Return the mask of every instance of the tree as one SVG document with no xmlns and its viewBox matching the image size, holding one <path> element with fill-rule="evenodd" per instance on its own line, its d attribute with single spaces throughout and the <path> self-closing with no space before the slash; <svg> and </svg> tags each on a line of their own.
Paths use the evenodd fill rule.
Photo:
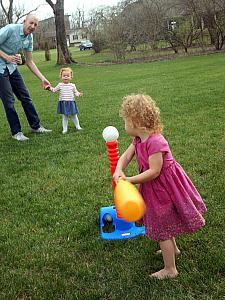
<svg viewBox="0 0 225 300">
<path fill-rule="evenodd" d="M 170 0 L 164 5 L 163 20 L 162 25 L 163 23 L 162 31 L 162 35 L 166 41 L 170 44 L 173 50 L 177 53 L 180 46 L 183 47 L 186 53 L 188 52 L 188 48 L 192 46 L 194 41 L 199 41 L 199 39 L 202 35 L 201 22 L 201 18 L 196 12 L 195 0 Z"/>
<path fill-rule="evenodd" d="M 5 15 L 2 10 L 1 8 L 0 10 L 0 28 L 5 26 L 7 23 L 7 21 Z"/>
<path fill-rule="evenodd" d="M 51 0 L 46 0 L 46 2 L 50 5 L 53 10 L 54 15 L 55 19 L 56 36 L 57 48 L 57 64 L 62 65 L 67 64 L 71 64 L 71 62 L 73 62 L 67 46 L 66 34 L 64 18 L 64 0 L 57 0 L 55 5 Z"/>
<path fill-rule="evenodd" d="M 117 61 L 118 60 L 124 60 L 126 55 L 126 50 L 128 45 L 126 35 L 126 29 L 125 25 L 124 18 L 119 9 L 114 8 L 114 10 L 112 7 L 111 12 L 106 25 L 105 26 L 106 33 L 109 46 L 112 50 Z"/>
<path fill-rule="evenodd" d="M 162 0 L 141 0 L 140 3 L 142 8 L 143 28 L 143 32 L 146 37 L 146 41 L 151 43 L 153 50 L 156 46 L 158 41 L 160 40 L 161 36 L 162 29 L 162 25 L 164 25 L 165 11 L 168 4 L 166 2 L 168 1 Z"/>
<path fill-rule="evenodd" d="M 225 16 L 224 18 L 225 10 L 225 1 L 223 0 L 201 0 L 200 3 L 202 4 L 201 8 L 203 12 L 203 18 L 205 25 L 207 28 L 209 32 L 211 39 L 212 45 L 213 43 L 216 49 L 217 50 L 221 50 L 224 44 L 225 38 Z"/>
<path fill-rule="evenodd" d="M 3 1 L 1 0 L 0 1 L 1 7 L 6 17 L 8 23 L 13 23 L 13 0 L 9 0 L 9 4 L 8 9 L 3 5 Z"/>
<path fill-rule="evenodd" d="M 107 16 L 108 12 L 108 8 L 106 7 L 100 7 L 102 8 L 92 10 L 91 13 L 91 17 L 88 23 L 88 32 L 91 40 L 93 44 L 93 49 L 95 53 L 99 53 L 106 47 L 107 43 L 107 39 L 105 29 L 105 25 L 107 22 L 108 18 Z"/>
<path fill-rule="evenodd" d="M 71 18 L 71 27 L 74 29 L 84 28 L 85 27 L 85 23 L 84 10 L 82 10 L 79 8 L 78 7 L 75 13 L 72 13 Z"/>
<path fill-rule="evenodd" d="M 4 3 L 3 5 L 3 0 L 0 0 L 0 3 L 1 7 L 6 19 L 6 23 L 10 24 L 11 23 L 17 23 L 20 19 L 29 14 L 37 10 L 41 5 L 40 5 L 33 9 L 27 12 L 25 10 L 24 5 L 20 5 L 14 6 L 14 0 L 9 0 L 8 8 Z"/>
<path fill-rule="evenodd" d="M 201 25 L 208 29 L 212 45 L 214 45 L 217 50 L 221 50 L 224 44 L 225 38 L 225 0 L 179 0 L 186 9 L 188 8 L 190 12 L 194 13 L 198 18 Z M 203 30 L 203 28 L 200 29 Z"/>
<path fill-rule="evenodd" d="M 131 48 L 131 50 L 135 50 L 137 45 L 146 44 L 150 44 L 154 50 L 158 45 L 158 41 L 162 38 L 165 30 L 165 26 L 168 12 L 169 4 L 169 0 L 126 0 L 121 4 L 123 7 L 123 14 L 125 24 L 127 41 Z"/>
<path fill-rule="evenodd" d="M 144 44 L 146 40 L 146 36 L 143 29 L 143 11 L 142 6 L 140 3 L 131 1 L 126 1 L 121 3 L 122 9 L 122 14 L 124 19 L 126 31 L 126 39 L 131 51 L 136 51 L 136 48 L 138 44 Z"/>
</svg>

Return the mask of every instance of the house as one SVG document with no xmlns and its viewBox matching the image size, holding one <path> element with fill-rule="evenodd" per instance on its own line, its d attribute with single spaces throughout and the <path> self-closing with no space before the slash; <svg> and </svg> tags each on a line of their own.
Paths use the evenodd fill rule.
<svg viewBox="0 0 225 300">
<path fill-rule="evenodd" d="M 89 38 L 89 36 L 87 28 L 77 28 L 75 29 L 71 29 L 69 32 L 69 44 L 73 46 L 79 45 L 82 40 L 90 39 Z"/>
<path fill-rule="evenodd" d="M 55 21 L 55 17 L 51 17 L 46 19 L 39 21 L 39 25 L 35 33 L 34 34 L 34 48 L 37 49 L 44 49 L 47 41 L 49 48 L 56 48 L 56 40 Z M 65 25 L 66 33 L 67 45 L 68 47 L 73 46 L 77 46 L 80 44 L 81 40 L 87 39 L 88 37 L 88 32 L 87 27 L 79 28 L 71 28 L 70 17 L 70 15 L 65 15 Z"/>
</svg>

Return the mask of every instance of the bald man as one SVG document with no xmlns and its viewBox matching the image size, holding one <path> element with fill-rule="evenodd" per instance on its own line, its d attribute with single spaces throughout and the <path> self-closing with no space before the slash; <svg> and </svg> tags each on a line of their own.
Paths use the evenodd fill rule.
<svg viewBox="0 0 225 300">
<path fill-rule="evenodd" d="M 32 15 L 28 15 L 22 24 L 9 24 L 0 29 L 0 97 L 3 103 L 6 115 L 11 131 L 13 138 L 18 141 L 25 141 L 29 139 L 22 133 L 20 121 L 14 106 L 15 99 L 14 94 L 21 103 L 32 132 L 37 133 L 44 133 L 52 131 L 40 126 L 40 120 L 31 99 L 28 91 L 22 77 L 17 68 L 17 64 L 22 64 L 21 56 L 17 53 L 20 51 L 24 51 L 26 59 L 26 65 L 42 83 L 43 88 L 50 83 L 39 70 L 33 61 L 32 57 L 33 45 L 33 33 L 36 29 L 38 25 L 38 20 L 36 16 Z"/>
</svg>

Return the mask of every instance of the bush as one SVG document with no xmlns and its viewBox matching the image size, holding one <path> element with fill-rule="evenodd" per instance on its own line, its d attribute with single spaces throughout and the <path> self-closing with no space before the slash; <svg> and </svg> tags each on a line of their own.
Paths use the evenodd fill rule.
<svg viewBox="0 0 225 300">
<path fill-rule="evenodd" d="M 100 33 L 95 33 L 95 34 L 91 36 L 91 41 L 93 44 L 93 46 L 92 47 L 95 53 L 99 53 L 105 48 L 105 44 L 106 44 L 104 36 Z"/>
<path fill-rule="evenodd" d="M 49 45 L 47 41 L 45 41 L 45 59 L 46 61 L 50 61 L 51 59 L 51 54 L 49 49 Z"/>
</svg>

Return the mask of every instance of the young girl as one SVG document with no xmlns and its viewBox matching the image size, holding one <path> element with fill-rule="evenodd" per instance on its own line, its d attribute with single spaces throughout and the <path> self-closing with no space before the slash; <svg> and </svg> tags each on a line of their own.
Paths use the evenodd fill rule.
<svg viewBox="0 0 225 300">
<path fill-rule="evenodd" d="M 149 96 L 143 95 L 131 95 L 124 98 L 120 112 L 125 122 L 125 129 L 128 135 L 133 136 L 133 141 L 120 158 L 117 165 L 114 175 L 116 181 L 121 177 L 134 184 L 139 184 L 139 189 L 144 199 L 146 206 L 146 212 L 143 218 L 143 222 L 146 228 L 147 236 L 159 242 L 160 247 L 164 262 L 164 268 L 150 276 L 160 279 L 168 277 L 175 278 L 178 274 L 175 263 L 175 255 L 179 255 L 180 251 L 176 245 L 175 236 L 186 233 L 192 233 L 200 229 L 206 223 L 202 215 L 207 211 L 201 197 L 181 166 L 176 162 L 171 153 L 168 143 L 162 134 L 162 125 L 160 121 L 160 112 L 154 101 Z M 135 154 L 140 174 L 126 178 L 124 171 L 132 159 Z"/>
<path fill-rule="evenodd" d="M 73 72 L 71 68 L 61 68 L 60 73 L 60 77 L 62 81 L 63 82 L 59 83 L 55 88 L 49 86 L 45 87 L 54 93 L 59 91 L 59 99 L 57 111 L 60 114 L 62 114 L 62 125 L 63 129 L 62 134 L 66 134 L 68 130 L 68 117 L 71 116 L 74 124 L 77 130 L 81 130 L 82 128 L 80 126 L 78 116 L 77 118 L 78 110 L 77 105 L 75 101 L 75 96 L 79 97 L 83 95 L 84 94 L 77 91 L 75 84 L 69 82 L 72 80 L 73 76 Z"/>
</svg>

